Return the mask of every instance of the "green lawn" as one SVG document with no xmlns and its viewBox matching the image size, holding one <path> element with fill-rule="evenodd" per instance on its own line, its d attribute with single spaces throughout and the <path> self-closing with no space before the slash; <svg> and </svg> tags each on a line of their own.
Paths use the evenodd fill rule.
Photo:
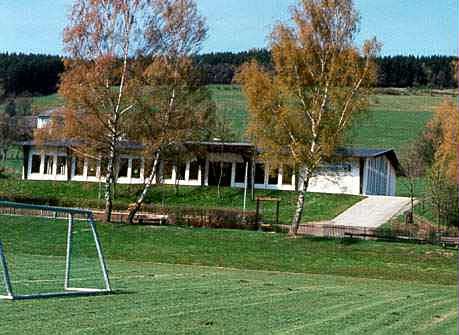
<svg viewBox="0 0 459 335">
<path fill-rule="evenodd" d="M 0 199 L 24 199 L 23 201 L 75 207 L 98 207 L 103 208 L 103 201 L 98 198 L 103 195 L 103 184 L 91 183 L 69 182 L 22 181 L 12 177 L 0 179 Z M 147 198 L 146 203 L 169 207 L 230 208 L 242 210 L 243 202 L 243 190 L 234 188 L 223 188 L 219 199 L 216 186 L 207 188 L 181 186 L 176 194 L 174 186 L 157 186 L 152 188 Z M 363 198 L 359 196 L 323 194 L 317 193 L 308 193 L 306 197 L 305 214 L 303 218 L 304 222 L 330 220 Z M 289 223 L 293 214 L 296 201 L 296 192 L 291 192 L 256 190 L 256 196 L 272 196 L 281 198 L 280 213 L 280 222 Z M 141 191 L 140 186 L 128 185 L 117 185 L 115 204 L 119 209 L 126 209 L 130 203 L 134 202 L 137 194 Z M 266 208 L 266 215 L 273 217 L 274 203 L 267 203 Z M 249 195 L 247 205 L 247 210 L 255 210 L 256 202 L 251 200 Z"/>
<path fill-rule="evenodd" d="M 284 235 L 242 231 L 196 229 L 166 227 L 162 228 L 131 226 L 99 225 L 98 228 L 107 258 L 115 294 L 107 296 L 53 299 L 15 302 L 0 302 L 0 320 L 3 334 L 254 334 L 453 334 L 457 323 L 457 251 L 444 250 L 431 246 L 363 241 L 352 243 L 315 239 L 288 239 Z M 9 257 L 17 263 L 24 261 L 25 275 L 15 271 L 14 285 L 23 285 L 31 289 L 45 289 L 62 282 L 63 257 L 65 250 L 65 225 L 63 221 L 0 216 L 0 232 Z M 84 259 L 84 264 L 90 264 L 92 251 L 86 243 L 74 260 Z M 74 278 L 78 281 L 96 280 L 97 273 L 81 272 Z M 84 232 L 81 228 L 73 235 L 77 237 Z"/>
</svg>

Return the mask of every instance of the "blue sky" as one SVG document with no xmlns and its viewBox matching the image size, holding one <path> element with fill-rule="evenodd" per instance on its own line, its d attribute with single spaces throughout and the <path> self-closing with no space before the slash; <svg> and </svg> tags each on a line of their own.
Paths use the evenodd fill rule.
<svg viewBox="0 0 459 335">
<path fill-rule="evenodd" d="M 375 35 L 384 45 L 382 54 L 387 55 L 403 54 L 426 55 L 438 54 L 451 55 L 458 55 L 458 0 L 354 0 L 362 17 L 361 28 L 358 38 L 359 42 Z M 288 7 L 296 2 L 294 0 L 197 0 L 200 10 L 207 18 L 210 30 L 208 38 L 203 47 L 203 52 L 216 51 L 237 51 L 266 46 L 266 38 L 275 23 L 280 20 L 288 20 Z M 25 52 L 62 54 L 62 32 L 72 0 L 0 0 L 0 52 Z"/>
</svg>

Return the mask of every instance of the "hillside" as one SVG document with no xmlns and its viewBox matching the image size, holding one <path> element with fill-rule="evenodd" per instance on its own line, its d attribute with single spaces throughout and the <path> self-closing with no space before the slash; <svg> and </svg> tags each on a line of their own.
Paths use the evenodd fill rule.
<svg viewBox="0 0 459 335">
<path fill-rule="evenodd" d="M 370 147 L 375 148 L 379 147 L 401 149 L 404 144 L 412 140 L 421 133 L 437 105 L 450 96 L 444 92 L 438 91 L 433 94 L 426 91 L 400 90 L 394 94 L 394 90 L 378 90 L 378 94 L 374 95 L 371 100 L 371 105 L 368 112 L 355 121 L 348 135 L 347 145 L 358 147 Z M 234 85 L 210 85 L 213 98 L 217 106 L 218 116 L 230 123 L 235 135 L 235 140 L 243 140 L 246 126 L 248 119 L 245 99 L 239 87 Z M 33 99 L 33 109 L 37 111 L 55 107 L 62 104 L 62 98 L 55 94 L 47 96 L 37 97 Z"/>
</svg>

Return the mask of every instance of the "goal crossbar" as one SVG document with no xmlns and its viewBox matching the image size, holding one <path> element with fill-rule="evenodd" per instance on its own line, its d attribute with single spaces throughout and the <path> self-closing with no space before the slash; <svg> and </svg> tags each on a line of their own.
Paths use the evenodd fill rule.
<svg viewBox="0 0 459 335">
<path fill-rule="evenodd" d="M 107 268 L 98 234 L 96 229 L 93 211 L 80 209 L 28 204 L 5 201 L 0 201 L 0 208 L 7 208 L 15 210 L 11 215 L 16 215 L 16 210 L 44 211 L 54 213 L 57 217 L 57 213 L 66 214 L 68 222 L 67 230 L 67 234 L 65 268 L 65 273 L 63 291 L 57 292 L 42 293 L 21 295 L 15 293 L 11 282 L 7 259 L 1 237 L 0 238 L 0 265 L 3 271 L 3 281 L 6 294 L 0 295 L 0 299 L 15 300 L 58 297 L 63 296 L 79 296 L 99 294 L 106 294 L 112 292 Z M 77 288 L 69 286 L 71 266 L 72 238 L 73 228 L 75 216 L 80 216 L 86 219 L 90 227 L 91 232 L 95 245 L 99 262 L 100 269 L 102 273 L 104 284 L 104 288 L 100 289 L 96 288 Z"/>
</svg>

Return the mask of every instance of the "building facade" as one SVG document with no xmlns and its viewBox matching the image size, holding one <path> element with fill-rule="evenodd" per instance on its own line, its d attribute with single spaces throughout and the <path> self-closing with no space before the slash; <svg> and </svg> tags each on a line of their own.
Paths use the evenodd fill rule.
<svg viewBox="0 0 459 335">
<path fill-rule="evenodd" d="M 287 166 L 276 168 L 257 158 L 257 149 L 251 143 L 190 142 L 188 146 L 191 152 L 199 152 L 185 161 L 178 163 L 166 160 L 160 162 L 157 183 L 186 185 L 187 186 L 224 186 L 228 187 L 293 191 L 298 189 L 298 176 L 300 171 Z M 310 182 L 307 191 L 312 192 L 363 195 L 395 195 L 397 174 L 401 169 L 394 150 L 362 149 L 339 149 L 332 163 L 322 165 Z M 34 180 L 91 182 L 104 182 L 104 169 L 106 165 L 104 160 L 87 157 L 82 158 L 73 154 L 70 145 L 63 143 L 48 143 L 39 147 L 34 141 L 22 143 L 24 153 L 23 172 L 23 179 Z M 125 154 L 121 155 L 116 165 L 117 182 L 121 184 L 143 184 L 148 175 L 148 167 L 137 146 L 124 149 Z"/>
</svg>

